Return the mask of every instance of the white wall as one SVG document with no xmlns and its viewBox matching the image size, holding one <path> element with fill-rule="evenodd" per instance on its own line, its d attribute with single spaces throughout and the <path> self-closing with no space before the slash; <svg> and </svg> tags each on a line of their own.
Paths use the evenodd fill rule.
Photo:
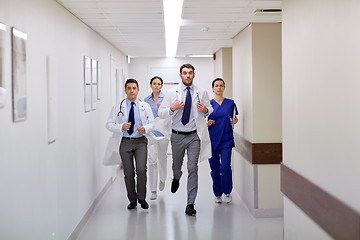
<svg viewBox="0 0 360 240">
<path fill-rule="evenodd" d="M 253 138 L 253 142 L 266 143 L 282 143 L 282 76 L 281 33 L 281 23 L 264 23 L 262 24 L 253 24 L 252 29 L 253 38 L 252 36 L 253 72 L 253 117 L 254 125 L 253 129 L 254 133 Z"/>
<path fill-rule="evenodd" d="M 151 93 L 150 80 L 154 75 L 158 75 L 163 78 L 164 82 L 181 82 L 180 73 L 180 66 L 185 63 L 191 63 L 195 68 L 195 73 L 194 84 L 195 84 L 207 90 L 210 98 L 213 98 L 211 84 L 214 78 L 214 64 L 212 58 L 132 58 L 129 67 L 129 77 L 136 79 L 139 83 L 140 91 L 138 96 L 142 99 L 147 96 Z M 164 85 L 163 89 L 167 87 Z"/>
<path fill-rule="evenodd" d="M 239 123 L 235 128 L 236 133 L 251 143 L 281 143 L 281 119 L 282 121 L 281 108 L 281 24 L 251 24 L 233 39 L 233 93 L 234 99 L 238 106 L 239 114 Z M 254 216 L 282 216 L 282 195 L 280 191 L 280 169 L 278 164 L 272 165 L 256 165 L 251 163 L 238 153 L 235 153 L 233 162 L 234 176 L 234 186 Z"/>
<path fill-rule="evenodd" d="M 233 96 L 238 108 L 239 114 L 239 122 L 235 125 L 234 132 L 251 142 L 253 138 L 253 128 L 252 89 L 252 36 L 252 26 L 250 25 L 237 35 L 233 40 L 233 88 Z M 254 209 L 254 170 L 251 164 L 241 155 L 234 151 L 233 170 L 234 189 L 237 190 L 249 209 Z"/>
<path fill-rule="evenodd" d="M 284 162 L 287 166 L 354 209 L 360 212 L 360 193 L 357 189 L 360 178 L 359 144 L 360 140 L 360 110 L 359 106 L 360 98 L 360 58 L 360 30 L 358 26 L 360 19 L 360 2 L 356 1 L 325 0 L 309 1 L 283 0 L 283 7 L 283 138 L 284 146 L 283 150 Z M 284 212 L 286 219 L 297 219 L 298 215 L 292 211 L 291 206 Z M 291 231 L 296 231 L 285 227 L 285 237 Z M 302 229 L 295 229 L 299 234 Z"/>
<path fill-rule="evenodd" d="M 27 47 L 27 84 L 28 116 L 25 122 L 12 123 L 11 93 L 7 97 L 7 106 L 0 110 L 0 204 L 1 208 L 0 221 L 0 239 L 52 239 L 54 232 L 56 239 L 67 239 L 110 178 L 112 169 L 103 167 L 101 163 L 109 133 L 104 126 L 112 104 L 110 97 L 110 54 L 115 58 L 117 67 L 127 72 L 127 66 L 125 56 L 54 1 L 50 0 L 0 0 L 0 21 L 8 26 L 5 42 L 6 46 L 4 77 L 4 87 L 11 92 L 11 60 L 10 27 L 14 26 L 28 34 Z M 47 93 L 46 60 L 47 56 L 53 56 L 58 64 L 57 86 L 58 102 L 58 131 L 55 143 L 48 145 L 47 140 Z M 97 110 L 84 114 L 83 59 L 84 54 L 100 61 L 102 66 L 101 87 L 101 100 L 97 101 Z"/>
<path fill-rule="evenodd" d="M 292 202 L 288 198 L 284 197 L 284 240 L 293 240 L 314 239 L 329 240 L 333 239 L 322 229 L 313 221 L 309 219 L 307 215 Z"/>
<path fill-rule="evenodd" d="M 216 58 L 214 62 L 215 74 L 215 78 L 223 78 L 226 84 L 224 93 L 224 97 L 228 98 L 233 99 L 232 92 L 233 94 L 233 90 L 232 81 L 233 83 L 232 74 L 232 48 L 220 48 L 216 53 Z"/>
<path fill-rule="evenodd" d="M 223 49 L 219 49 L 215 54 L 216 58 L 214 61 L 214 74 L 215 78 L 218 77 L 224 78 L 223 77 Z"/>
</svg>

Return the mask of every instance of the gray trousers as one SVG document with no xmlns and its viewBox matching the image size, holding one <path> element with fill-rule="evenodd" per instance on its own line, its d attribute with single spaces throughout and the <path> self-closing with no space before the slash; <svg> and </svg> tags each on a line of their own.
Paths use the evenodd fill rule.
<svg viewBox="0 0 360 240">
<path fill-rule="evenodd" d="M 184 160 L 185 150 L 187 150 L 187 169 L 188 173 L 187 186 L 187 204 L 194 204 L 196 197 L 198 189 L 198 162 L 200 151 L 200 139 L 196 133 L 188 135 L 184 135 L 180 134 L 172 133 L 171 138 L 171 142 L 173 162 L 172 167 L 173 173 L 173 177 L 178 180 L 183 175 L 181 170 L 182 166 Z"/>
<path fill-rule="evenodd" d="M 146 174 L 147 170 L 147 137 L 141 137 L 136 139 L 130 139 L 122 138 L 119 149 L 120 154 L 122 161 L 124 172 L 124 177 L 127 193 L 128 198 L 130 202 L 135 202 L 139 199 L 140 200 L 145 200 L 146 196 L 146 190 L 147 178 Z M 137 185 L 135 190 L 135 172 L 136 170 L 137 181 Z"/>
</svg>

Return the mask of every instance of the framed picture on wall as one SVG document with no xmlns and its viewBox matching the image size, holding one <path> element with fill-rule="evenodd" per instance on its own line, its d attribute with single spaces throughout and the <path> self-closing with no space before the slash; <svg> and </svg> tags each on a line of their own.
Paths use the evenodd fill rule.
<svg viewBox="0 0 360 240">
<path fill-rule="evenodd" d="M 97 63 L 97 99 L 100 100 L 101 98 L 101 65 L 99 61 Z"/>
<path fill-rule="evenodd" d="M 92 95 L 91 93 L 92 87 L 91 74 L 92 76 L 91 62 L 91 58 L 84 56 L 84 102 L 85 112 L 89 112 L 91 109 L 91 99 Z"/>
<path fill-rule="evenodd" d="M 54 143 L 56 140 L 58 130 L 57 126 L 58 126 L 58 74 L 58 61 L 56 57 L 52 56 L 47 56 L 46 61 L 47 66 L 46 71 L 47 69 L 47 116 L 48 144 Z"/>
<path fill-rule="evenodd" d="M 91 70 L 92 68 L 91 75 L 91 100 L 91 110 L 95 110 L 96 109 L 97 93 L 98 80 L 97 77 L 98 77 L 97 70 L 97 60 L 93 59 L 91 59 Z"/>
<path fill-rule="evenodd" d="M 5 41 L 6 25 L 1 23 L 0 24 L 0 108 L 1 108 L 5 107 L 6 99 L 6 92 L 5 85 L 3 77 L 4 77 L 4 59 Z"/>
<path fill-rule="evenodd" d="M 13 117 L 13 122 L 25 121 L 27 117 L 27 102 L 26 71 L 26 46 L 27 34 L 13 27 L 11 29 L 11 37 L 12 49 L 11 53 L 12 57 L 12 86 Z"/>
</svg>

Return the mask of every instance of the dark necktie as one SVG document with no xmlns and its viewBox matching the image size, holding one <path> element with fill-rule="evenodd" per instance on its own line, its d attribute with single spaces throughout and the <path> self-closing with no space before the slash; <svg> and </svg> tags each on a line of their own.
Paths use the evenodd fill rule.
<svg viewBox="0 0 360 240">
<path fill-rule="evenodd" d="M 134 111 L 134 104 L 136 103 L 132 102 L 131 103 L 131 109 L 130 107 L 128 122 L 131 122 L 131 126 L 130 126 L 129 130 L 127 130 L 130 136 L 133 133 L 134 129 L 135 122 Z"/>
<path fill-rule="evenodd" d="M 187 87 L 187 93 L 185 103 L 184 109 L 181 121 L 183 125 L 186 125 L 189 121 L 191 106 L 192 102 L 191 98 L 190 87 Z"/>
</svg>

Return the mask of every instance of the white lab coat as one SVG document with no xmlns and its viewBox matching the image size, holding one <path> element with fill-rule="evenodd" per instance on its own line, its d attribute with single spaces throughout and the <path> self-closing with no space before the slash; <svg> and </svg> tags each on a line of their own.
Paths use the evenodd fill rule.
<svg viewBox="0 0 360 240">
<path fill-rule="evenodd" d="M 207 91 L 194 85 L 193 84 L 194 89 L 194 93 L 192 97 L 192 110 L 195 120 L 197 128 L 197 133 L 199 137 L 201 142 L 200 151 L 200 161 L 207 160 L 211 157 L 211 144 L 208 130 L 207 126 L 207 122 L 206 118 L 203 113 L 198 112 L 197 107 L 198 100 L 208 108 L 208 114 L 211 114 L 213 110 L 212 106 L 211 106 Z M 168 118 L 172 118 L 175 114 L 170 115 L 169 111 L 171 106 L 175 100 L 182 101 L 182 96 L 181 83 L 176 87 L 168 90 L 163 101 L 160 106 L 158 113 L 159 117 L 164 119 Z"/>
<path fill-rule="evenodd" d="M 128 122 L 127 108 L 126 104 L 126 99 L 114 105 L 111 111 L 106 124 L 106 128 L 113 133 L 108 142 L 103 161 L 103 165 L 119 165 L 121 162 L 119 151 L 120 142 L 123 135 L 123 124 Z M 153 123 L 154 119 L 152 111 L 150 105 L 143 101 L 139 99 L 136 100 L 139 102 L 139 111 L 141 120 L 143 125 L 145 129 L 145 135 L 148 140 L 148 144 L 152 144 L 155 140 L 154 139 L 155 136 L 151 132 L 153 128 Z"/>
</svg>

